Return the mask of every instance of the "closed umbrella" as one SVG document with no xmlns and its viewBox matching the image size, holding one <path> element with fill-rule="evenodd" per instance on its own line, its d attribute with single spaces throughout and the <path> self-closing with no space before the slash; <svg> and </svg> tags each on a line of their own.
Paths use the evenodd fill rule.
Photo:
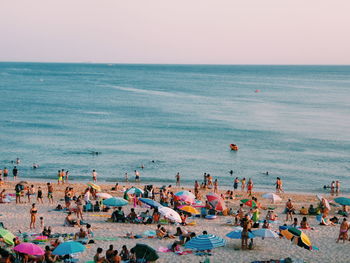
<svg viewBox="0 0 350 263">
<path fill-rule="evenodd" d="M 166 207 L 160 207 L 158 210 L 162 216 L 163 215 L 166 218 L 170 220 L 175 222 L 180 223 L 182 222 L 180 215 L 177 212 L 170 208 Z"/>
<path fill-rule="evenodd" d="M 242 230 L 237 229 L 237 230 L 232 231 L 227 234 L 226 233 L 226 237 L 228 237 L 232 239 L 241 239 L 242 237 Z M 248 231 L 248 238 L 253 238 L 256 236 L 253 233 Z"/>
<path fill-rule="evenodd" d="M 68 255 L 78 253 L 85 251 L 85 246 L 78 242 L 72 241 L 68 241 L 58 245 L 53 251 L 52 254 L 61 256 L 66 255 Z"/>
<path fill-rule="evenodd" d="M 125 199 L 117 197 L 114 197 L 107 199 L 102 202 L 103 204 L 107 206 L 118 207 L 124 206 L 128 204 L 128 200 L 127 202 Z"/>
<path fill-rule="evenodd" d="M 0 228 L 0 237 L 2 237 L 5 243 L 9 245 L 14 245 L 13 239 L 16 237 L 9 231 L 3 228 Z"/>
<path fill-rule="evenodd" d="M 280 236 L 275 232 L 269 229 L 261 228 L 263 229 L 253 230 L 252 233 L 253 233 L 255 237 L 270 238 L 276 238 Z"/>
<path fill-rule="evenodd" d="M 97 193 L 96 196 L 102 199 L 108 199 L 113 197 L 113 196 L 107 193 Z"/>
<path fill-rule="evenodd" d="M 147 261 L 156 261 L 159 257 L 156 251 L 151 247 L 145 244 L 136 244 L 136 246 L 131 249 L 135 254 L 137 259 L 143 259 Z"/>
<path fill-rule="evenodd" d="M 146 204 L 154 208 L 162 207 L 163 206 L 159 203 L 151 199 L 147 198 L 139 198 L 139 199 L 141 202 Z"/>
<path fill-rule="evenodd" d="M 14 247 L 14 250 L 21 253 L 25 254 L 38 256 L 40 255 L 44 255 L 45 253 L 43 249 L 37 245 L 36 245 L 32 243 L 22 243 Z"/>
<path fill-rule="evenodd" d="M 202 251 L 205 250 L 210 250 L 217 247 L 225 246 L 227 241 L 222 238 L 211 234 L 209 235 L 200 235 L 198 236 L 193 238 L 185 244 L 185 247 L 194 250 Z"/>
<path fill-rule="evenodd" d="M 262 195 L 263 198 L 270 199 L 272 202 L 273 203 L 277 202 L 282 200 L 283 199 L 279 196 L 273 193 L 266 193 Z"/>
</svg>

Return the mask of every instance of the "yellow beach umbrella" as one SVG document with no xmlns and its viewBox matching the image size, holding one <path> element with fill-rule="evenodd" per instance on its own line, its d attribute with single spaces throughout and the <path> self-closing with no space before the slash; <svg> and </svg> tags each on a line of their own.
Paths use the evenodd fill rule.
<svg viewBox="0 0 350 263">
<path fill-rule="evenodd" d="M 86 184 L 88 185 L 88 186 L 98 191 L 101 191 L 101 187 L 96 184 L 90 182 Z"/>
<path fill-rule="evenodd" d="M 188 213 L 197 215 L 201 213 L 196 209 L 194 207 L 185 205 L 186 206 L 183 206 L 179 207 L 179 209 Z"/>
<path fill-rule="evenodd" d="M 0 237 L 2 237 L 4 242 L 9 245 L 14 245 L 13 239 L 16 237 L 9 231 L 3 228 L 0 228 Z"/>
</svg>

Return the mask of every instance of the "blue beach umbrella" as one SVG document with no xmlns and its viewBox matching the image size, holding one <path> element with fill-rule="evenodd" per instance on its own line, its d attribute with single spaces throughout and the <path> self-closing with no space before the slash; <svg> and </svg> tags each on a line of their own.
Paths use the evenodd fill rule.
<svg viewBox="0 0 350 263">
<path fill-rule="evenodd" d="M 52 253 L 52 254 L 61 256 L 66 255 L 74 254 L 75 253 L 79 253 L 85 251 L 85 245 L 84 247 L 81 243 L 73 241 L 68 241 L 63 243 L 62 243 L 57 246 Z"/>
<path fill-rule="evenodd" d="M 107 206 L 118 207 L 124 206 L 128 204 L 128 201 L 122 198 L 114 197 L 107 199 L 103 201 L 103 204 Z"/>
<path fill-rule="evenodd" d="M 146 204 L 152 207 L 157 208 L 162 206 L 161 204 L 151 199 L 147 198 L 139 198 L 139 199 L 141 202 Z"/>
<path fill-rule="evenodd" d="M 222 238 L 214 235 L 200 235 L 198 236 L 193 238 L 185 244 L 185 247 L 194 250 L 202 251 L 205 250 L 210 250 L 217 247 L 225 246 L 227 241 Z"/>
<path fill-rule="evenodd" d="M 337 197 L 339 198 L 335 198 L 334 201 L 339 204 L 342 205 L 349 206 L 350 204 L 350 198 L 342 197 Z"/>
<path fill-rule="evenodd" d="M 252 232 L 255 237 L 270 238 L 276 238 L 280 236 L 275 232 L 269 229 L 261 228 L 263 229 L 260 229 L 252 231 Z"/>
<path fill-rule="evenodd" d="M 228 237 L 232 239 L 241 239 L 242 237 L 242 230 L 236 230 L 232 231 L 225 236 Z M 254 238 L 255 236 L 252 232 L 248 232 L 248 238 Z"/>
</svg>

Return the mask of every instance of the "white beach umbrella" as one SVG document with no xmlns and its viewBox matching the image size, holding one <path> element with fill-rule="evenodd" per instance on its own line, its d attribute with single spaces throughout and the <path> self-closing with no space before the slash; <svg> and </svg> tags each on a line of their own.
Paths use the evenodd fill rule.
<svg viewBox="0 0 350 263">
<path fill-rule="evenodd" d="M 266 193 L 261 196 L 264 198 L 269 199 L 274 203 L 282 200 L 283 199 L 279 196 L 273 193 Z"/>
<path fill-rule="evenodd" d="M 328 200 L 322 196 L 318 194 L 319 195 L 316 195 L 318 199 L 322 202 L 322 199 L 326 200 L 325 201 L 325 205 L 328 210 L 331 210 L 331 208 Z"/>
<path fill-rule="evenodd" d="M 275 238 L 279 237 L 277 233 L 269 229 L 267 229 L 261 228 L 263 229 L 253 230 L 252 232 L 256 237 L 269 238 Z"/>
<path fill-rule="evenodd" d="M 113 196 L 107 193 L 97 193 L 96 196 L 103 199 L 108 199 L 113 197 Z"/>
<path fill-rule="evenodd" d="M 168 207 L 160 207 L 162 208 L 158 208 L 158 211 L 166 218 L 170 220 L 175 222 L 180 223 L 182 222 L 180 215 L 175 211 L 172 209 Z"/>
</svg>

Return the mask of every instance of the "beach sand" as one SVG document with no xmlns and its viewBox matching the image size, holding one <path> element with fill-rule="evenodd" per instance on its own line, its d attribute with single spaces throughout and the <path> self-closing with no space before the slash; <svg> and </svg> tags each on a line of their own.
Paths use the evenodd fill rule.
<svg viewBox="0 0 350 263">
<path fill-rule="evenodd" d="M 189 231 L 193 231 L 200 235 L 205 230 L 210 234 L 214 234 L 227 240 L 227 246 L 214 249 L 209 257 L 211 262 L 251 262 L 257 260 L 282 259 L 287 257 L 300 258 L 307 262 L 349 262 L 347 254 L 349 247 L 349 242 L 336 243 L 339 230 L 339 226 L 320 226 L 314 216 L 308 216 L 308 220 L 313 230 L 303 230 L 309 237 L 313 246 L 319 247 L 319 251 L 310 251 L 292 244 L 288 239 L 267 239 L 255 238 L 254 242 L 255 246 L 253 250 L 240 250 L 240 240 L 228 238 L 224 236 L 231 231 L 233 226 L 226 225 L 227 220 L 233 219 L 233 217 L 218 216 L 216 220 L 209 220 L 196 218 L 197 225 L 181 227 Z M 107 213 L 100 212 L 92 213 L 84 213 L 84 220 L 91 224 L 95 237 L 104 238 L 115 238 L 115 241 L 96 240 L 96 244 L 88 244 L 85 252 L 80 254 L 80 263 L 92 260 L 97 248 L 102 247 L 105 253 L 111 243 L 119 252 L 124 244 L 130 249 L 137 243 L 145 243 L 157 250 L 161 246 L 165 247 L 173 243 L 174 239 L 160 239 L 154 238 L 128 239 L 123 237 L 128 232 L 135 234 L 141 234 L 146 230 L 156 230 L 156 224 L 150 225 L 106 222 L 107 218 L 95 215 L 110 215 L 112 210 Z M 44 204 L 37 204 L 38 212 L 38 217 L 44 217 L 46 226 L 51 226 L 54 233 L 78 233 L 79 227 L 64 227 L 63 224 L 66 214 L 62 212 L 51 211 L 59 203 L 64 206 L 63 196 L 64 188 L 69 185 L 73 187 L 77 194 L 83 191 L 87 186 L 83 183 L 76 183 L 58 186 L 54 184 L 55 189 L 54 196 L 55 201 L 53 205 L 49 205 L 46 196 L 46 183 L 34 182 L 36 189 L 41 185 L 44 195 Z M 8 230 L 15 234 L 19 232 L 36 233 L 41 232 L 39 220 L 35 231 L 30 231 L 29 226 L 30 220 L 29 211 L 32 202 L 15 205 L 14 201 L 8 204 L 0 204 L 0 220 Z M 272 224 L 272 229 L 277 230 L 279 225 L 283 225 L 286 216 L 282 212 L 288 198 L 292 198 L 295 208 L 300 209 L 302 205 L 308 207 L 311 203 L 315 205 L 319 202 L 315 195 L 282 193 L 280 196 L 284 199 L 277 204 L 272 205 L 269 201 L 260 197 L 262 193 L 254 193 L 263 206 L 274 206 L 279 217 L 279 224 Z M 199 262 L 204 261 L 205 257 L 192 254 L 180 256 L 170 252 L 168 253 L 158 253 L 160 258 L 157 262 Z M 239 200 L 246 197 L 246 193 L 242 193 L 238 191 L 238 195 L 244 194 L 235 200 L 230 200 L 227 205 L 237 211 L 239 204 Z M 112 185 L 101 185 L 102 191 L 117 196 L 122 196 L 122 192 L 110 191 Z M 5 186 L 1 186 L 0 189 L 8 189 L 6 193 L 14 193 L 15 182 L 7 182 Z M 174 234 L 176 226 L 169 225 L 165 226 Z M 134 206 L 130 204 L 124 208 L 125 214 Z M 136 207 L 136 212 L 146 211 L 146 208 Z M 332 207 L 331 216 L 340 208 Z M 265 217 L 266 211 L 262 210 L 260 219 Z M 303 216 L 296 214 L 299 222 Z M 330 200 L 334 199 L 330 195 L 325 195 Z M 27 201 L 26 197 L 22 200 Z M 205 196 L 203 191 L 202 196 Z"/>
</svg>

